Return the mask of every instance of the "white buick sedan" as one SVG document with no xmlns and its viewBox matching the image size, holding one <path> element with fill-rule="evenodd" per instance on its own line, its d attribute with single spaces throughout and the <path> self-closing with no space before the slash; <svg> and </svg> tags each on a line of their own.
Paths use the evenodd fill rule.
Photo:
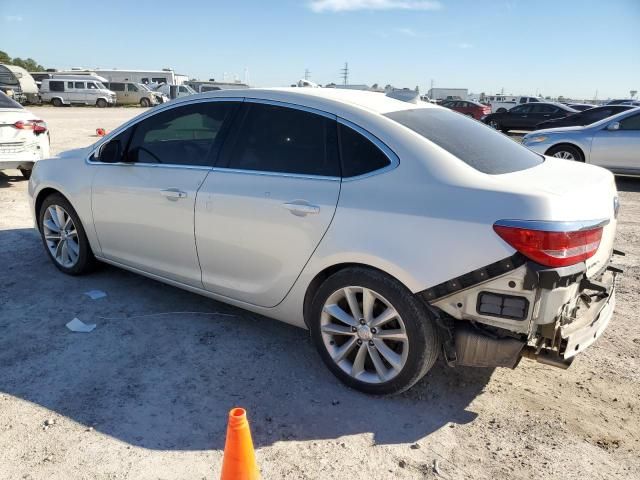
<svg viewBox="0 0 640 480">
<path fill-rule="evenodd" d="M 337 377 L 353 388 L 376 394 L 400 392 L 412 386 L 430 369 L 440 354 L 449 365 L 516 367 L 522 356 L 563 368 L 601 335 L 613 315 L 615 268 L 610 266 L 616 227 L 617 193 L 612 174 L 601 168 L 538 155 L 479 122 L 432 104 L 402 102 L 377 93 L 327 89 L 255 89 L 214 92 L 180 99 L 139 115 L 90 147 L 38 162 L 29 183 L 31 206 L 47 254 L 60 271 L 74 275 L 87 272 L 100 260 L 199 294 L 308 329 L 323 360 Z"/>
</svg>

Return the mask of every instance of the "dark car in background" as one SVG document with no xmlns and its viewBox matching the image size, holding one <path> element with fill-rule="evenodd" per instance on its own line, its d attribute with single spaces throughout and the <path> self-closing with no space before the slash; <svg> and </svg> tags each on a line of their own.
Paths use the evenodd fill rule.
<svg viewBox="0 0 640 480">
<path fill-rule="evenodd" d="M 578 113 L 578 111 L 560 103 L 542 102 L 535 102 L 516 106 L 505 112 L 495 113 L 486 116 L 482 121 L 495 129 L 506 133 L 511 130 L 532 130 L 536 129 L 538 124 L 544 121 L 559 118 L 563 118 L 573 114 Z"/>
<path fill-rule="evenodd" d="M 634 99 L 614 99 L 606 103 L 606 105 L 623 105 L 640 106 L 640 100 Z"/>
<path fill-rule="evenodd" d="M 583 111 L 591 109 L 595 107 L 594 105 L 590 104 L 570 103 L 562 103 L 565 105 L 569 107 L 582 112 Z"/>
<path fill-rule="evenodd" d="M 445 101 L 440 105 L 442 106 L 466 115 L 478 120 L 480 120 L 491 113 L 491 107 L 474 101 L 458 100 L 448 100 L 450 101 Z"/>
<path fill-rule="evenodd" d="M 549 120 L 544 121 L 536 125 L 536 129 L 541 129 L 571 126 L 582 126 L 589 125 L 596 122 L 611 116 L 628 110 L 636 107 L 629 105 L 604 105 L 606 106 L 595 107 L 588 110 L 573 114 L 566 117 Z"/>
</svg>

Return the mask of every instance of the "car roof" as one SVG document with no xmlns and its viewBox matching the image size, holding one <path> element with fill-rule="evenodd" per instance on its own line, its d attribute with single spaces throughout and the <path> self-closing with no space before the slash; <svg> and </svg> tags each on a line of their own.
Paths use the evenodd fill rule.
<svg viewBox="0 0 640 480">
<path fill-rule="evenodd" d="M 196 98 L 212 98 L 223 97 L 236 98 L 241 97 L 276 101 L 306 106 L 333 113 L 339 114 L 342 109 L 356 110 L 363 110 L 374 113 L 383 114 L 396 111 L 420 108 L 442 108 L 426 102 L 412 103 L 391 98 L 382 93 L 356 90 L 329 88 L 286 87 L 288 88 L 260 88 L 221 90 L 202 93 L 194 96 L 184 97 L 184 100 Z"/>
</svg>

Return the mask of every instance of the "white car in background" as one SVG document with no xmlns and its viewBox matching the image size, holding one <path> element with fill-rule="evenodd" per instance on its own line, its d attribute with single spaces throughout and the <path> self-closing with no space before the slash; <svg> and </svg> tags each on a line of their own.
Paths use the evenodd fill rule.
<svg viewBox="0 0 640 480">
<path fill-rule="evenodd" d="M 4 93 L 0 92 L 0 170 L 9 169 L 18 169 L 25 178 L 29 178 L 35 162 L 49 156 L 49 150 L 50 138 L 46 123 L 34 115 Z"/>
<path fill-rule="evenodd" d="M 336 376 L 355 389 L 376 394 L 401 392 L 416 383 L 442 354 L 449 365 L 515 367 L 523 356 L 563 368 L 602 334 L 613 314 L 615 269 L 609 265 L 615 236 L 618 197 L 613 175 L 602 168 L 539 155 L 475 120 L 426 102 L 407 103 L 377 93 L 332 89 L 291 88 L 220 91 L 179 99 L 139 115 L 92 146 L 37 163 L 29 185 L 31 207 L 47 255 L 60 271 L 74 275 L 89 271 L 97 259 L 309 330 L 321 357 Z"/>
</svg>

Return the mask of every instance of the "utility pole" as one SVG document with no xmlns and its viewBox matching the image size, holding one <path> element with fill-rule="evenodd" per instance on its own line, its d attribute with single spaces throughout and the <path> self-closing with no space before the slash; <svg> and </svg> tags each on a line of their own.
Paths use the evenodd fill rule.
<svg viewBox="0 0 640 480">
<path fill-rule="evenodd" d="M 307 68 L 306 67 L 304 74 L 304 79 L 308 81 L 310 78 L 310 73 L 311 73 L 309 69 Z"/>
<path fill-rule="evenodd" d="M 430 87 L 429 96 L 432 97 L 433 95 L 434 81 L 433 77 L 430 81 Z"/>
<path fill-rule="evenodd" d="M 345 62 L 344 68 L 341 69 L 341 72 L 340 77 L 341 77 L 343 81 L 343 85 L 348 85 L 348 79 L 349 71 L 348 62 Z"/>
</svg>

